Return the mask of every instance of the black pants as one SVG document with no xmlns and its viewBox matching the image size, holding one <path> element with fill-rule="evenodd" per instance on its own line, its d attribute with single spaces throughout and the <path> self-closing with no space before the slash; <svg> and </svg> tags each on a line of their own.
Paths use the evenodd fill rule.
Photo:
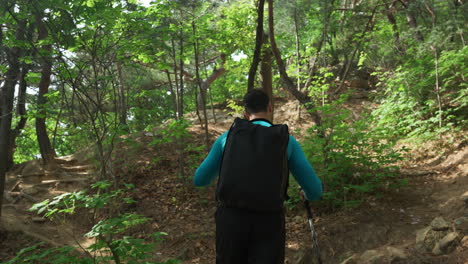
<svg viewBox="0 0 468 264">
<path fill-rule="evenodd" d="M 218 207 L 216 214 L 216 264 L 284 264 L 285 237 L 285 223 L 284 212 L 257 212 L 241 209 Z"/>
</svg>

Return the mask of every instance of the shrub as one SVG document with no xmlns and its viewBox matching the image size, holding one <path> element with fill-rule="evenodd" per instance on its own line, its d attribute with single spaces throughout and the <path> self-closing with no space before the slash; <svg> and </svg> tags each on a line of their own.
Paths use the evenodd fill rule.
<svg viewBox="0 0 468 264">
<path fill-rule="evenodd" d="M 324 193 L 323 198 L 332 208 L 353 206 L 359 204 L 368 195 L 378 195 L 380 190 L 390 187 L 399 187 L 407 181 L 396 179 L 398 168 L 395 163 L 402 159 L 401 150 L 394 150 L 395 141 L 389 140 L 384 131 L 371 126 L 375 121 L 372 116 L 366 115 L 360 119 L 354 121 L 350 120 L 350 111 L 341 107 L 342 99 L 335 103 L 322 106 L 318 109 L 322 114 L 322 124 L 320 128 L 312 127 L 307 131 L 305 139 L 302 143 L 305 154 L 321 178 L 324 185 Z M 325 132 L 323 138 L 314 131 L 318 128 Z"/>
</svg>

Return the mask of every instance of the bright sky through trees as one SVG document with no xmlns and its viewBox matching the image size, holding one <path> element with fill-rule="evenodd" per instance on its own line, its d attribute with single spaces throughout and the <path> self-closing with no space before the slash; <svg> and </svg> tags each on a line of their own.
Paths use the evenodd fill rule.
<svg viewBox="0 0 468 264">
<path fill-rule="evenodd" d="M 149 7 L 150 6 L 150 2 L 154 0 L 139 0 L 139 3 L 146 7 Z"/>
</svg>

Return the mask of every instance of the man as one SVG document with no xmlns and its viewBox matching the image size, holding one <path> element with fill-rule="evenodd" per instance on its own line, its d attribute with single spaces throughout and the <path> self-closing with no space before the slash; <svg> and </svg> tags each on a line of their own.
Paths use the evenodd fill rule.
<svg viewBox="0 0 468 264">
<path fill-rule="evenodd" d="M 288 168 L 302 188 L 308 200 L 319 200 L 322 193 L 322 186 L 312 167 L 307 160 L 299 144 L 294 137 L 290 136 L 286 125 L 271 125 L 272 108 L 268 95 L 260 90 L 254 90 L 244 95 L 245 116 L 247 120 L 236 119 L 231 129 L 223 134 L 215 141 L 209 154 L 195 173 L 194 182 L 195 186 L 207 186 L 219 175 L 216 197 L 218 202 L 218 208 L 215 216 L 216 226 L 216 264 L 284 264 L 285 234 L 285 221 L 283 203 L 286 196 Z"/>
</svg>

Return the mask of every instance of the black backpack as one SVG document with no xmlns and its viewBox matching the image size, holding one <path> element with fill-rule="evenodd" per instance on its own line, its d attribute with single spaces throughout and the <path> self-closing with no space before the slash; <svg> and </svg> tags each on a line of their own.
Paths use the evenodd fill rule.
<svg viewBox="0 0 468 264">
<path fill-rule="evenodd" d="M 254 124 L 250 121 L 236 118 L 228 133 L 223 155 L 219 178 L 216 192 L 216 196 L 219 206 L 237 208 L 250 209 L 260 211 L 274 211 L 283 209 L 283 203 L 287 196 L 288 177 L 289 173 L 288 169 L 287 150 L 289 138 L 288 125 L 274 125 L 270 127 Z"/>
</svg>

